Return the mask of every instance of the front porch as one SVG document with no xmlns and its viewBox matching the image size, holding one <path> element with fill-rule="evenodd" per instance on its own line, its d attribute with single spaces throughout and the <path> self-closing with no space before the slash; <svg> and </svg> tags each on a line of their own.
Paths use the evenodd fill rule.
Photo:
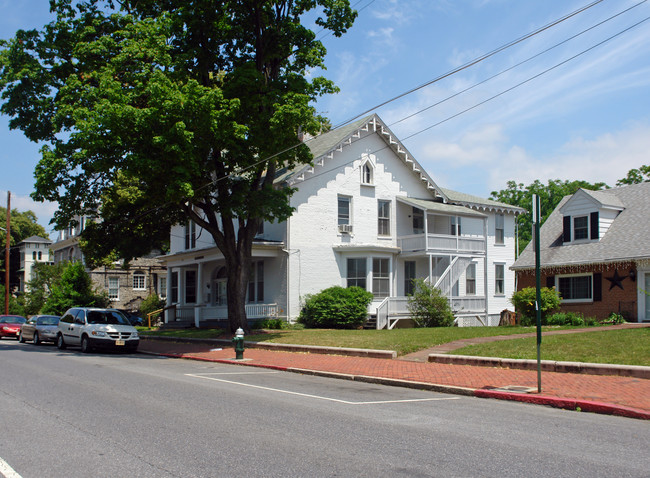
<svg viewBox="0 0 650 478">
<path fill-rule="evenodd" d="M 167 323 L 176 322 L 194 323 L 197 328 L 203 323 L 210 322 L 224 321 L 228 320 L 228 306 L 194 305 L 177 305 L 171 307 L 167 312 Z M 272 318 L 278 317 L 278 307 L 276 303 L 262 304 L 247 304 L 245 307 L 246 315 L 249 320 Z"/>
</svg>

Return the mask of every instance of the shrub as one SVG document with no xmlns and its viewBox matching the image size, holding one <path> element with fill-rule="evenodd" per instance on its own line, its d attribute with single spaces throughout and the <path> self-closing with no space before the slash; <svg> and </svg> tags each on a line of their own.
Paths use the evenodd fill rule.
<svg viewBox="0 0 650 478">
<path fill-rule="evenodd" d="M 451 326 L 454 322 L 454 316 L 448 300 L 442 294 L 442 292 L 425 281 L 421 279 L 414 280 L 414 290 L 413 295 L 408 298 L 408 308 L 417 327 L 434 327 Z"/>
<path fill-rule="evenodd" d="M 307 327 L 314 328 L 330 328 L 345 329 L 356 328 L 362 325 L 366 320 L 368 313 L 367 309 L 373 297 L 372 293 L 355 286 L 347 288 L 335 286 L 324 290 L 317 294 L 306 296 L 305 305 L 299 316 L 299 321 Z"/>
<path fill-rule="evenodd" d="M 140 307 L 140 313 L 146 324 L 148 314 L 154 311 L 164 308 L 166 304 L 166 301 L 162 299 L 155 293 L 150 295 L 141 302 Z M 152 317 L 152 319 L 156 317 Z"/>
<path fill-rule="evenodd" d="M 625 318 L 620 314 L 618 313 L 612 312 L 609 317 L 603 321 L 602 320 L 602 324 L 613 325 L 621 324 L 626 322 Z"/>
<path fill-rule="evenodd" d="M 547 317 L 546 321 L 546 325 L 561 326 L 567 325 L 576 326 L 584 326 L 586 322 L 582 315 L 578 313 L 572 312 L 559 312 L 551 315 Z"/>
<path fill-rule="evenodd" d="M 536 296 L 536 289 L 533 287 L 528 287 L 514 293 L 511 300 L 516 309 L 522 316 L 521 325 L 530 325 L 536 323 L 536 312 L 535 308 Z M 541 293 L 541 319 L 542 325 L 546 325 L 546 315 L 559 307 L 561 302 L 561 298 L 558 292 L 553 288 L 542 287 L 540 291 Z"/>
<path fill-rule="evenodd" d="M 277 330 L 286 328 L 286 322 L 283 320 L 278 318 L 272 319 L 268 318 L 266 319 L 260 319 L 255 321 L 252 326 L 252 329 L 270 329 Z"/>
<path fill-rule="evenodd" d="M 44 314 L 63 315 L 70 307 L 107 307 L 109 303 L 108 295 L 104 292 L 94 290 L 90 277 L 82 263 L 78 262 L 71 262 L 66 264 L 65 268 L 62 272 L 60 279 L 52 286 L 51 292 L 42 309 Z"/>
</svg>

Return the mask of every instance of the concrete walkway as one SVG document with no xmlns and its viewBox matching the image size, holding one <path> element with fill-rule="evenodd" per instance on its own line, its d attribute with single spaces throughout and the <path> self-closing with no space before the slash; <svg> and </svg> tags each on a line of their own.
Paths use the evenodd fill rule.
<svg viewBox="0 0 650 478">
<path fill-rule="evenodd" d="M 432 363 L 419 361 L 346 355 L 346 349 L 336 349 L 336 355 L 319 353 L 294 347 L 292 352 L 255 348 L 246 349 L 243 362 L 234 359 L 234 350 L 227 342 L 200 340 L 195 341 L 165 340 L 143 337 L 138 351 L 162 356 L 260 367 L 355 380 L 488 398 L 495 398 L 541 404 L 568 409 L 620 415 L 632 418 L 650 419 L 650 380 L 636 377 L 550 372 L 542 372 L 542 392 L 537 394 L 537 371 L 493 367 Z"/>
</svg>

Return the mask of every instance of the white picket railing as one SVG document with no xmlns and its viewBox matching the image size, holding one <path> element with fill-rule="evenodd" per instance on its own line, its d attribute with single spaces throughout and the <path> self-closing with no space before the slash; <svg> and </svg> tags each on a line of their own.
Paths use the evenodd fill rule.
<svg viewBox="0 0 650 478">
<path fill-rule="evenodd" d="M 439 234 L 419 234 L 415 235 L 402 236 L 398 238 L 398 245 L 403 252 L 431 251 L 442 252 L 485 253 L 485 237 L 463 236 L 458 236 Z"/>
<path fill-rule="evenodd" d="M 385 329 L 393 329 L 399 320 L 411 318 L 408 306 L 409 297 L 387 297 L 377 306 L 376 313 L 377 320 L 376 327 L 378 330 Z M 454 314 L 484 314 L 486 301 L 485 297 L 464 296 L 465 297 L 453 297 L 450 302 Z"/>
<path fill-rule="evenodd" d="M 209 306 L 177 305 L 175 308 L 175 316 L 170 318 L 171 321 L 175 320 L 180 321 L 194 321 L 197 313 L 199 321 L 215 319 L 228 319 L 228 310 L 227 306 Z M 278 316 L 278 309 L 277 304 L 247 304 L 245 307 L 247 319 L 254 319 L 273 318 Z"/>
</svg>

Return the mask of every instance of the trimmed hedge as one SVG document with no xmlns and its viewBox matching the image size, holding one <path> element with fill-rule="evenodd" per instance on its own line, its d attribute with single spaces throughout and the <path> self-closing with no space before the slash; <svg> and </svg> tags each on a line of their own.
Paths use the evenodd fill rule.
<svg viewBox="0 0 650 478">
<path fill-rule="evenodd" d="M 368 306 L 373 298 L 373 294 L 357 286 L 346 288 L 335 286 L 306 297 L 305 305 L 299 316 L 299 321 L 307 327 L 314 328 L 352 329 L 362 326 L 368 317 Z"/>
</svg>

